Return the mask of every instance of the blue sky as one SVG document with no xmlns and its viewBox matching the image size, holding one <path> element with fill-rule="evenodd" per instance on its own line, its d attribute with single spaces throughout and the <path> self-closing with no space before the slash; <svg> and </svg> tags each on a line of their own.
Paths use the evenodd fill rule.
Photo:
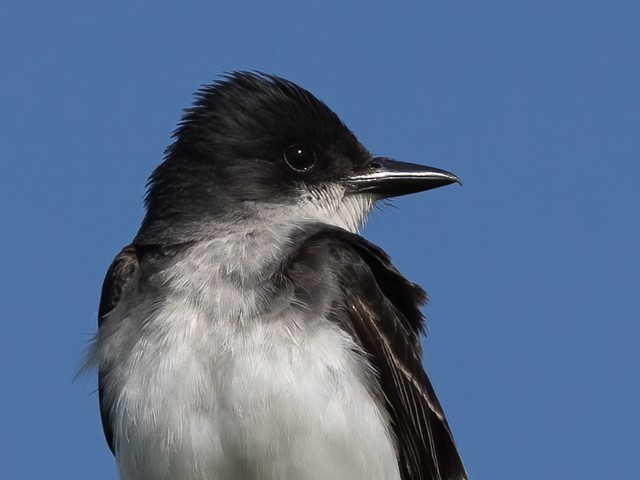
<svg viewBox="0 0 640 480">
<path fill-rule="evenodd" d="M 306 87 L 333 108 L 374 153 L 445 168 L 459 174 L 465 186 L 444 188 L 400 199 L 373 216 L 364 234 L 389 252 L 400 270 L 430 292 L 425 361 L 471 476 L 476 479 L 631 478 L 637 475 L 640 419 L 640 194 L 640 4 L 636 1 L 457 1 L 428 2 L 148 2 L 3 2 L 0 6 L 0 194 L 2 265 L 0 358 L 2 478 L 11 479 L 116 479 L 115 465 L 102 436 L 93 376 L 74 383 L 72 378 L 95 325 L 101 280 L 112 258 L 134 235 L 141 219 L 145 179 L 161 158 L 169 136 L 196 89 L 225 71 L 251 68 L 282 75 Z"/>
</svg>

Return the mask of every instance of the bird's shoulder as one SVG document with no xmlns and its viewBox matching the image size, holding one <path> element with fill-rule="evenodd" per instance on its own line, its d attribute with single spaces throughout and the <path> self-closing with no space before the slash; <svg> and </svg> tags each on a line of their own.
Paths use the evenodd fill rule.
<svg viewBox="0 0 640 480">
<path fill-rule="evenodd" d="M 299 269 L 301 264 L 305 266 L 305 270 L 329 269 L 336 277 L 336 281 L 340 283 L 341 291 L 351 297 L 363 293 L 371 302 L 383 302 L 399 314 L 408 335 L 416 340 L 425 329 L 424 318 L 420 308 L 427 302 L 427 294 L 421 287 L 404 277 L 393 264 L 388 254 L 379 247 L 359 235 L 340 228 L 320 224 L 308 229 L 308 233 L 300 243 L 289 263 Z"/>
<path fill-rule="evenodd" d="M 138 270 L 140 261 L 140 251 L 135 245 L 131 244 L 124 247 L 115 257 L 107 271 L 102 286 L 98 315 L 99 327 L 103 323 L 106 317 L 117 305 L 122 297 L 124 291 L 127 286 Z"/>
<path fill-rule="evenodd" d="M 107 271 L 103 282 L 98 314 L 99 325 L 101 325 L 108 313 L 112 311 L 119 302 L 125 289 L 138 270 L 140 259 L 140 251 L 135 245 L 131 244 L 124 247 L 115 257 Z"/>
</svg>

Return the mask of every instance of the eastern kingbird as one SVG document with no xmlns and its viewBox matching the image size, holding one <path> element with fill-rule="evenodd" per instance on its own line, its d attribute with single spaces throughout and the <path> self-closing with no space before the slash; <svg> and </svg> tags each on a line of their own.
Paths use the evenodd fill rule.
<svg viewBox="0 0 640 480">
<path fill-rule="evenodd" d="M 99 309 L 99 328 L 89 357 L 98 368 L 100 409 L 107 442 L 115 456 L 121 480 L 374 480 L 463 479 L 467 477 L 439 401 L 422 366 L 419 338 L 425 326 L 420 308 L 427 294 L 400 274 L 383 251 L 356 233 L 377 200 L 460 182 L 456 176 L 444 170 L 373 156 L 325 104 L 289 80 L 261 73 L 237 71 L 200 90 L 192 107 L 186 110 L 163 161 L 150 176 L 145 203 L 147 212 L 136 238 L 117 255 L 106 274 Z"/>
</svg>

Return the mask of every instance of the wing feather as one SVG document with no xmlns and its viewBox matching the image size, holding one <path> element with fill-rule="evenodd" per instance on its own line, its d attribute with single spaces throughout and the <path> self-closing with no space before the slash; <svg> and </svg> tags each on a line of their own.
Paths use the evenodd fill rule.
<svg viewBox="0 0 640 480">
<path fill-rule="evenodd" d="M 103 283 L 98 315 L 98 322 L 99 328 L 103 327 L 108 321 L 108 314 L 116 307 L 122 296 L 125 289 L 138 269 L 139 265 L 139 253 L 134 245 L 127 245 L 121 251 L 114 259 L 108 270 Z M 114 454 L 113 433 L 108 410 L 105 405 L 104 399 L 103 382 L 105 372 L 102 367 L 98 373 L 98 386 L 100 410 L 104 434 L 110 449 Z"/>
<path fill-rule="evenodd" d="M 424 331 L 424 319 L 420 309 L 427 297 L 423 290 L 403 277 L 394 267 L 384 252 L 361 237 L 339 229 L 325 229 L 310 236 L 300 250 L 298 258 L 320 257 L 332 263 L 332 270 L 338 272 L 338 279 L 343 296 L 342 312 L 346 311 L 349 325 L 344 325 L 345 315 L 335 314 L 335 321 L 353 331 L 375 370 L 384 405 L 391 421 L 391 427 L 396 443 L 402 480 L 465 480 L 467 476 L 442 408 L 423 367 L 419 337 Z"/>
</svg>

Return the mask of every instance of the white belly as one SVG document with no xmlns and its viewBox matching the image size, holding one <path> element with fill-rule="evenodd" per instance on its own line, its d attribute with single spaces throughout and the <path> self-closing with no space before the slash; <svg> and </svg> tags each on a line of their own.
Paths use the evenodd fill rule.
<svg viewBox="0 0 640 480">
<path fill-rule="evenodd" d="M 365 386 L 366 368 L 350 337 L 324 321 L 307 322 L 291 307 L 279 318 L 246 320 L 240 325 L 203 318 L 201 306 L 177 302 L 162 309 L 153 321 L 153 334 L 143 333 L 133 355 L 122 361 L 109 378 L 109 388 L 115 392 L 114 434 L 117 462 L 122 480 L 354 480 L 399 479 L 395 450 L 386 427 L 387 422 Z"/>
</svg>

